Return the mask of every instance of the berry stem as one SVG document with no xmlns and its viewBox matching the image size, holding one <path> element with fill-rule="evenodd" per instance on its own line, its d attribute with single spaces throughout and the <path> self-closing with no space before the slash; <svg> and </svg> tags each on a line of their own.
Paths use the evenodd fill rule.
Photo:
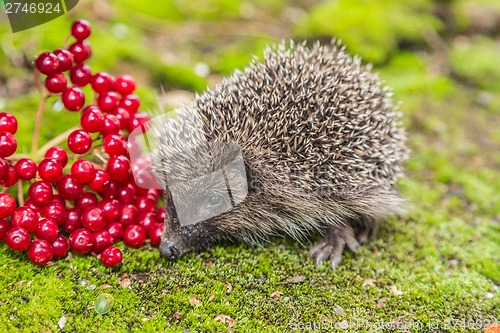
<svg viewBox="0 0 500 333">
<path fill-rule="evenodd" d="M 32 158 L 32 156 L 28 154 L 15 154 L 11 156 L 6 160 L 13 162 L 15 162 L 21 159 L 26 158 Z"/>
<path fill-rule="evenodd" d="M 34 78 L 35 84 L 37 88 L 37 89 L 42 96 L 43 94 L 43 88 L 40 81 L 40 74 L 39 70 L 38 70 L 35 65 L 34 74 Z"/>
<path fill-rule="evenodd" d="M 22 182 L 20 179 L 17 183 L 18 190 L 17 188 L 18 196 L 18 201 L 19 207 L 22 207 L 24 204 L 24 198 L 23 191 Z"/>
<path fill-rule="evenodd" d="M 73 35 L 69 34 L 64 41 L 62 47 L 63 49 L 67 49 L 67 46 L 68 42 L 72 36 Z"/>
<path fill-rule="evenodd" d="M 43 156 L 46 152 L 49 149 L 54 146 L 56 146 L 65 141 L 72 132 L 80 128 L 79 126 L 75 126 L 75 127 L 69 129 L 55 137 L 51 140 L 48 142 L 37 151 L 37 156 Z"/>
<path fill-rule="evenodd" d="M 48 99 L 49 95 L 46 95 L 41 98 L 37 111 L 34 126 L 33 135 L 31 149 L 31 153 L 33 154 L 37 151 L 38 147 L 38 138 L 39 140 L 41 122 L 46 103 L 47 99 Z"/>
</svg>

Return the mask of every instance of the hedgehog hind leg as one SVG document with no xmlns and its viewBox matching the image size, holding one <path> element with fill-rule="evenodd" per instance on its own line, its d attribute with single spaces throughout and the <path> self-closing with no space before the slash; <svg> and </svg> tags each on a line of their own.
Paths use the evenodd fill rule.
<svg viewBox="0 0 500 333">
<path fill-rule="evenodd" d="M 330 226 L 327 230 L 323 239 L 311 248 L 310 253 L 310 257 L 319 265 L 325 261 L 330 260 L 332 268 L 334 269 L 339 266 L 342 260 L 342 255 L 346 245 L 351 251 L 356 253 L 359 246 L 375 235 L 378 223 L 371 217 L 364 217 L 357 220 L 351 220 L 341 226 Z"/>
</svg>

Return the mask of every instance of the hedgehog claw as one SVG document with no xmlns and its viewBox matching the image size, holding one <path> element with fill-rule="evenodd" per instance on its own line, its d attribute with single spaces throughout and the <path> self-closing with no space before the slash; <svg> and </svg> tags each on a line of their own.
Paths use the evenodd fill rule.
<svg viewBox="0 0 500 333">
<path fill-rule="evenodd" d="M 370 235 L 370 231 L 369 228 L 363 228 L 362 231 L 361 229 L 357 235 L 357 240 L 359 244 L 361 244 L 365 243 L 368 239 Z"/>
<path fill-rule="evenodd" d="M 378 227 L 378 223 L 372 218 L 368 217 L 363 217 L 365 218 L 361 219 L 361 223 L 356 229 L 356 237 L 360 245 L 366 242 L 369 238 L 374 237 L 377 231 Z"/>
<path fill-rule="evenodd" d="M 316 265 L 318 266 L 323 262 L 330 258 L 332 270 L 339 266 L 342 260 L 342 254 L 346 245 L 352 252 L 356 253 L 361 243 L 364 243 L 369 236 L 370 232 L 369 228 L 364 228 L 356 234 L 350 225 L 345 225 L 340 228 L 336 227 L 331 227 L 327 232 L 323 240 L 311 248 L 310 253 L 311 258 L 315 259 Z"/>
<path fill-rule="evenodd" d="M 330 257 L 332 249 L 332 247 L 331 245 L 327 245 L 321 249 L 316 258 L 316 265 L 319 266 L 322 262 L 326 260 Z"/>
<path fill-rule="evenodd" d="M 323 248 L 326 244 L 327 246 L 327 242 L 323 240 L 311 248 L 310 253 L 310 258 L 315 258 Z"/>
<path fill-rule="evenodd" d="M 353 230 L 350 226 L 345 226 L 347 227 L 341 228 L 338 237 L 339 239 L 340 237 L 340 241 L 344 241 L 345 243 L 352 252 L 357 253 L 357 250 L 359 246 L 359 244 L 354 235 L 354 231 Z"/>
</svg>

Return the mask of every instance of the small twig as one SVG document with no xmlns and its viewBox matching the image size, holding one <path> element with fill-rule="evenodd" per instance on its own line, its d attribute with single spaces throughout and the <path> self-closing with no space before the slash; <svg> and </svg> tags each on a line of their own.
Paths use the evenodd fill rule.
<svg viewBox="0 0 500 333">
<path fill-rule="evenodd" d="M 93 154 L 100 160 L 104 163 L 107 163 L 107 160 L 100 154 L 96 152 Z"/>
<path fill-rule="evenodd" d="M 17 191 L 18 193 L 18 199 L 19 207 L 22 207 L 24 204 L 24 198 L 23 191 L 22 182 L 20 179 L 17 183 L 18 187 Z"/>
<path fill-rule="evenodd" d="M 104 170 L 104 167 L 101 165 L 94 162 L 90 161 L 93 165 L 96 170 Z"/>
<path fill-rule="evenodd" d="M 46 102 L 49 96 L 50 95 L 46 95 L 41 98 L 37 111 L 35 120 L 33 133 L 31 150 L 32 154 L 36 152 L 38 148 L 38 138 L 39 140 L 41 122 Z"/>
<path fill-rule="evenodd" d="M 8 188 L 9 187 L 4 186 L 0 191 L 1 194 L 2 192 L 2 194 L 7 192 Z"/>
<path fill-rule="evenodd" d="M 78 126 L 71 128 L 60 134 L 52 139 L 39 149 L 36 153 L 39 157 L 45 154 L 47 150 L 54 146 L 56 146 L 61 143 L 68 138 L 69 135 L 74 131 L 80 128 L 81 127 Z"/>
</svg>

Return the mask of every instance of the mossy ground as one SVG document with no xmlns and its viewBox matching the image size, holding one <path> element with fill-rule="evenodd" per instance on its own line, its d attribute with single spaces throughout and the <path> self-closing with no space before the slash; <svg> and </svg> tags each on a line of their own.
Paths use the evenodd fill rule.
<svg viewBox="0 0 500 333">
<path fill-rule="evenodd" d="M 33 84 L 29 61 L 36 53 L 61 46 L 72 19 L 83 17 L 92 21 L 94 56 L 90 64 L 95 71 L 105 69 L 115 74 L 125 72 L 137 76 L 144 109 L 155 110 L 161 85 L 165 91 L 199 91 L 249 61 L 252 54 L 261 55 L 264 44 L 288 37 L 329 40 L 332 36 L 345 39 L 349 51 L 370 60 L 393 90 L 403 112 L 412 151 L 406 179 L 400 182 L 401 193 L 413 204 L 409 215 L 385 222 L 378 235 L 355 255 L 346 252 L 342 266 L 333 272 L 327 265 L 316 267 L 308 258 L 307 248 L 285 238 L 262 248 L 249 248 L 241 244 L 222 244 L 203 254 L 187 256 L 173 263 L 162 260 L 155 248 L 124 249 L 124 265 L 118 268 L 106 268 L 94 257 L 76 255 L 41 268 L 30 263 L 25 254 L 16 254 L 0 243 L 0 332 L 62 332 L 197 331 L 275 332 L 307 330 L 359 332 L 482 332 L 482 324 L 500 321 L 500 125 L 499 4 L 495 1 L 381 1 L 366 3 L 362 1 L 328 1 L 314 6 L 310 1 L 286 2 L 282 0 L 241 2 L 229 0 L 193 1 L 123 1 L 111 3 L 97 0 L 82 2 L 68 15 L 40 27 L 13 35 L 3 22 L 0 26 L 0 109 L 16 113 L 20 120 L 20 152 L 28 152 L 38 96 Z M 46 140 L 77 124 L 77 115 L 59 111 L 51 99 L 44 120 L 43 135 Z M 114 296 L 114 308 L 103 316 L 93 310 L 94 301 L 101 292 Z M 196 75 L 201 62 L 213 71 L 208 77 Z"/>
</svg>

